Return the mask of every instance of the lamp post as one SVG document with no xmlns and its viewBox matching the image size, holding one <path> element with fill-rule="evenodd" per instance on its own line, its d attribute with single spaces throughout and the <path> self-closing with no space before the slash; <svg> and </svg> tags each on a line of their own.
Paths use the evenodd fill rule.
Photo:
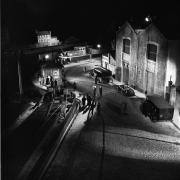
<svg viewBox="0 0 180 180">
<path fill-rule="evenodd" d="M 148 16 L 146 16 L 144 20 L 145 20 L 145 21 L 149 26 L 149 23 L 153 22 L 152 21 L 152 19 L 149 14 Z M 147 98 L 147 94 L 148 80 L 148 73 L 147 75 L 148 71 L 147 73 L 147 67 L 146 68 L 147 80 L 145 79 L 146 83 L 146 87 L 145 94 Z M 149 29 L 147 33 L 148 33 L 147 36 L 148 36 L 147 39 L 148 37 L 147 42 L 148 40 L 147 45 L 147 51 L 148 51 L 149 37 Z M 146 63 L 147 63 L 147 62 L 146 61 Z M 146 66 L 147 66 L 147 65 L 146 64 Z"/>
</svg>

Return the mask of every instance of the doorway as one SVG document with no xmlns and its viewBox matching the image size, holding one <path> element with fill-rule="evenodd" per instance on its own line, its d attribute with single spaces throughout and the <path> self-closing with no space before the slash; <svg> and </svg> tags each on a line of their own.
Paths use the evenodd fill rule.
<svg viewBox="0 0 180 180">
<path fill-rule="evenodd" d="M 123 82 L 126 84 L 128 84 L 129 80 L 129 64 L 124 62 L 123 63 Z"/>
<path fill-rule="evenodd" d="M 146 71 L 146 88 L 147 94 L 153 94 L 154 92 L 154 73 L 149 71 Z"/>
</svg>

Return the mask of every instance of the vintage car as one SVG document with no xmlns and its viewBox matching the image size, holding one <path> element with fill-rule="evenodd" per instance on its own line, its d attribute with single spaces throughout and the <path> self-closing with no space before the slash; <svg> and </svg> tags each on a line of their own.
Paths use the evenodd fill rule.
<svg viewBox="0 0 180 180">
<path fill-rule="evenodd" d="M 113 81 L 112 74 L 113 73 L 109 70 L 102 67 L 97 67 L 95 68 L 91 70 L 90 70 L 89 74 L 91 77 L 96 79 L 97 77 L 97 82 L 102 83 L 108 83 Z"/>
<path fill-rule="evenodd" d="M 146 116 L 147 116 L 152 120 L 154 121 L 159 120 L 172 120 L 174 111 L 174 108 L 163 98 L 157 95 L 153 95 L 151 96 L 147 96 L 147 99 L 143 102 L 142 107 L 142 113 Z"/>
<path fill-rule="evenodd" d="M 131 96 L 135 96 L 135 93 L 133 89 L 127 85 L 117 85 L 116 88 L 117 86 L 117 91 L 121 93 L 122 95 L 130 97 Z"/>
</svg>

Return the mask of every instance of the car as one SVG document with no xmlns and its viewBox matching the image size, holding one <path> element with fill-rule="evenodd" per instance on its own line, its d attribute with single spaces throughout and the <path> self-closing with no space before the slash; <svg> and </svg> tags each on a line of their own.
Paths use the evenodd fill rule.
<svg viewBox="0 0 180 180">
<path fill-rule="evenodd" d="M 90 77 L 94 78 L 98 81 L 96 82 L 103 83 L 108 83 L 113 81 L 112 76 L 112 72 L 109 70 L 102 67 L 97 67 L 89 71 L 89 73 Z"/>
<path fill-rule="evenodd" d="M 130 86 L 126 85 L 117 85 L 117 88 L 118 92 L 125 96 L 131 97 L 129 96 L 135 96 L 135 92 L 134 91 Z"/>
<path fill-rule="evenodd" d="M 173 106 L 170 105 L 163 97 L 156 95 L 150 95 L 152 96 L 147 96 L 147 98 L 142 104 L 142 113 L 146 116 L 147 116 L 153 121 L 163 120 L 167 120 L 172 121 L 174 110 Z"/>
</svg>

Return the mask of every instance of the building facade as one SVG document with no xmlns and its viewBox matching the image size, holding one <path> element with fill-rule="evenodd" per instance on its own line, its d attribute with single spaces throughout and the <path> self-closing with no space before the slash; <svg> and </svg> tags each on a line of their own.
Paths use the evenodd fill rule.
<svg viewBox="0 0 180 180">
<path fill-rule="evenodd" d="M 178 74 L 180 69 L 179 62 L 180 58 L 180 54 L 178 52 L 179 45 L 179 41 L 169 41 L 159 30 L 153 23 L 148 26 L 144 29 L 135 29 L 127 22 L 117 31 L 116 36 L 116 79 L 128 84 L 144 92 L 147 91 L 147 94 L 157 94 L 163 96 L 165 96 L 167 92 L 167 88 L 169 81 L 172 81 L 173 85 L 180 86 L 180 82 Z M 176 53 L 172 52 L 176 49 Z"/>
<path fill-rule="evenodd" d="M 41 66 L 41 76 L 43 80 L 43 85 L 47 84 L 46 83 L 47 78 L 51 79 L 50 78 L 50 76 L 53 80 L 54 81 L 56 80 L 57 82 L 57 86 L 58 86 L 62 85 L 62 70 L 61 68 L 57 66 L 58 65 L 52 62 L 48 62 Z"/>
<path fill-rule="evenodd" d="M 51 31 L 36 31 L 37 37 L 37 41 L 38 41 L 37 45 L 38 47 L 41 46 L 39 47 L 46 46 L 52 46 L 59 45 L 60 43 L 60 41 L 56 38 L 58 37 L 51 37 Z"/>
<path fill-rule="evenodd" d="M 115 51 L 111 51 L 107 53 L 103 53 L 102 56 L 102 67 L 103 67 L 111 71 L 113 76 L 115 76 L 116 70 L 116 64 L 115 55 Z"/>
</svg>

